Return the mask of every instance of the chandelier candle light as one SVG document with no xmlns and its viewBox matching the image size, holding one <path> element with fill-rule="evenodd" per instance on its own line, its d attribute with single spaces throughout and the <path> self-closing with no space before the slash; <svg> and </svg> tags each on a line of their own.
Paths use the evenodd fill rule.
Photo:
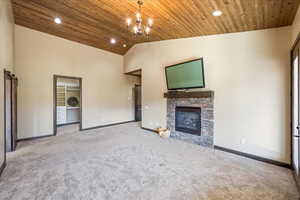
<svg viewBox="0 0 300 200">
<path fill-rule="evenodd" d="M 151 29 L 153 25 L 153 19 L 149 18 L 148 21 L 148 22 L 145 26 L 143 23 L 141 12 L 141 6 L 143 5 L 143 1 L 142 0 L 138 0 L 137 3 L 139 5 L 139 9 L 137 13 L 136 12 L 136 17 L 135 24 L 133 26 L 132 30 L 135 35 L 140 35 L 140 36 L 144 35 L 149 36 Z M 128 18 L 126 19 L 127 27 L 130 28 L 132 24 L 132 19 L 130 18 Z"/>
</svg>

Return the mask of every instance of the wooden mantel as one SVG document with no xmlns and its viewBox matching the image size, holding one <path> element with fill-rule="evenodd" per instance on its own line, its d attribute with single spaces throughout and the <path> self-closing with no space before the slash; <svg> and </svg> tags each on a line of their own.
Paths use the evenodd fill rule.
<svg viewBox="0 0 300 200">
<path fill-rule="evenodd" d="M 213 98 L 214 96 L 214 91 L 170 91 L 166 93 L 164 93 L 164 98 Z"/>
</svg>

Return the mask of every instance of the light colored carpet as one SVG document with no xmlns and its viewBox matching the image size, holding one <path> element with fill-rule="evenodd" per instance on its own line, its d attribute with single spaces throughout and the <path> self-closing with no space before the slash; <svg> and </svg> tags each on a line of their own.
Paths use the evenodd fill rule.
<svg viewBox="0 0 300 200">
<path fill-rule="evenodd" d="M 57 127 L 57 135 L 71 134 L 74 133 L 78 132 L 80 129 L 80 125 L 78 124 L 71 124 L 73 125 L 68 125 Z"/>
<path fill-rule="evenodd" d="M 172 139 L 161 139 L 154 134 L 140 129 L 136 123 L 122 125 L 84 132 L 78 132 L 22 143 L 18 146 L 18 150 L 8 156 L 8 165 L 0 179 L 0 200 L 51 200 L 138 200 L 297 200 L 298 194 L 290 170 L 219 151 L 214 150 Z"/>
</svg>

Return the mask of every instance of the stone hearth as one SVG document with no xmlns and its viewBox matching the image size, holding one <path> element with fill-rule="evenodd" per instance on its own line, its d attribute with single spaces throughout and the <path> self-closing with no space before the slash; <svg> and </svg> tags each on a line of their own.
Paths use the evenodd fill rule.
<svg viewBox="0 0 300 200">
<path fill-rule="evenodd" d="M 204 146 L 213 147 L 214 141 L 214 95 L 213 91 L 198 91 L 196 92 L 169 92 L 164 94 L 164 97 L 167 98 L 167 126 L 171 131 L 171 137 Z M 175 115 L 176 107 L 201 107 L 201 135 L 195 135 L 175 130 Z"/>
</svg>

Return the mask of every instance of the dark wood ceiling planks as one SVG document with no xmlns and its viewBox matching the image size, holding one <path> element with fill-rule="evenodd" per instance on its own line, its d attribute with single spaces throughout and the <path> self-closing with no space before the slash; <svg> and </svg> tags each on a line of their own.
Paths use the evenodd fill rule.
<svg viewBox="0 0 300 200">
<path fill-rule="evenodd" d="M 257 30 L 291 25 L 293 21 L 299 6 L 300 0 L 144 0 L 144 5 L 142 9 L 142 14 L 145 19 L 149 17 L 154 18 L 154 26 L 150 38 L 133 36 L 126 26 L 125 21 L 126 17 L 133 17 L 137 10 L 136 0 L 12 0 L 16 24 L 78 42 L 91 46 L 113 52 L 121 55 L 125 54 L 130 47 L 137 43 L 199 36 Z M 217 9 L 221 10 L 224 14 L 219 17 L 212 16 L 212 12 Z M 58 25 L 53 22 L 55 17 L 60 17 L 64 23 Z M 110 44 L 110 38 L 116 38 L 118 43 L 114 45 Z M 128 46 L 126 48 L 122 47 L 124 43 Z"/>
</svg>

